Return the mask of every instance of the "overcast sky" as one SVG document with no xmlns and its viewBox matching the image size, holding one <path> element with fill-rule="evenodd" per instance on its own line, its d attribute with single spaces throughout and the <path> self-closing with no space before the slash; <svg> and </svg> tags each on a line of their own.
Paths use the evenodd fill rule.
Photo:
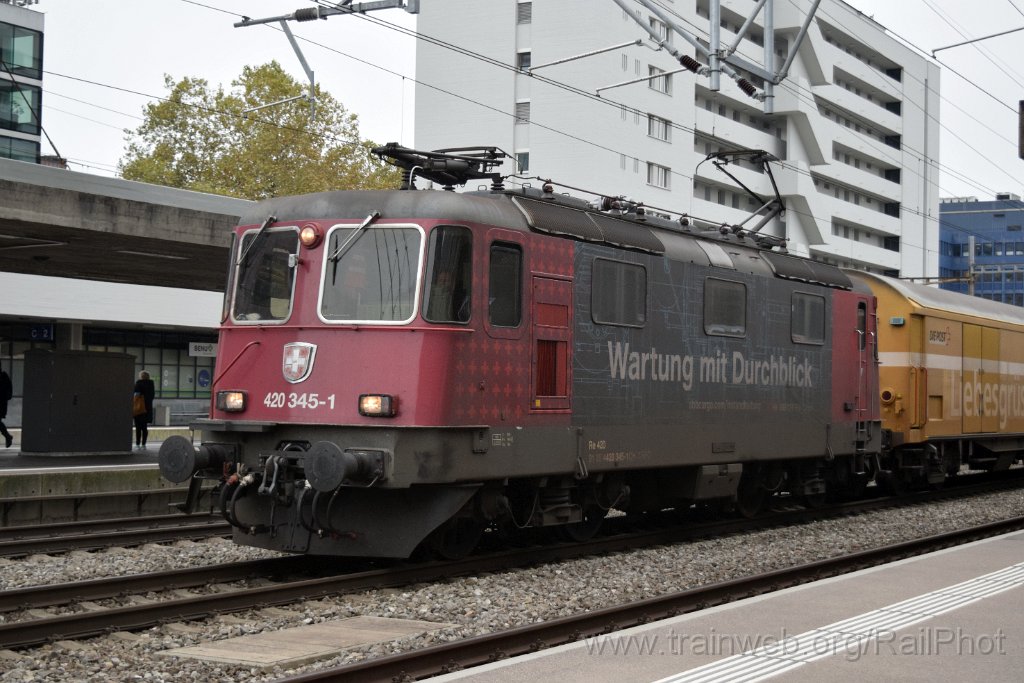
<svg viewBox="0 0 1024 683">
<path fill-rule="evenodd" d="M 73 170 L 112 176 L 124 150 L 124 129 L 139 126 L 144 104 L 166 93 L 163 75 L 205 77 L 212 85 L 228 85 L 246 65 L 257 65 L 276 58 L 298 81 L 306 77 L 283 32 L 268 26 L 233 28 L 240 15 L 258 18 L 279 16 L 314 4 L 306 0 L 42 0 L 33 8 L 46 13 L 44 126 L 58 152 L 69 160 Z M 1024 97 L 1024 66 L 1017 63 L 1024 40 L 1024 31 L 942 51 L 935 56 L 942 65 L 941 94 L 940 195 L 990 197 L 1001 190 L 1024 194 L 1024 162 L 1017 157 L 1017 102 Z M 361 136 L 380 142 L 413 143 L 414 38 L 358 17 L 333 17 L 328 20 L 290 25 L 296 34 L 317 44 L 299 43 L 320 85 L 359 117 Z M 928 54 L 939 47 L 1024 26 L 1024 0 L 851 0 L 850 4 Z M 374 12 L 373 18 L 412 29 L 415 18 L 399 9 Z M 53 151 L 44 138 L 43 153 Z"/>
</svg>

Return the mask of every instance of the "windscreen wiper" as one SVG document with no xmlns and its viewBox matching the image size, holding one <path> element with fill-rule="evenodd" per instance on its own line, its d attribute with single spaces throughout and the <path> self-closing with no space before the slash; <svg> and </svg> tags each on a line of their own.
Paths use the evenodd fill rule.
<svg viewBox="0 0 1024 683">
<path fill-rule="evenodd" d="M 258 241 L 272 223 L 276 221 L 276 217 L 270 214 L 262 224 L 253 238 L 241 253 L 237 262 L 238 265 L 244 265 L 248 254 L 257 241 Z"/>
<path fill-rule="evenodd" d="M 372 211 L 364 220 L 332 254 L 328 257 L 330 261 L 336 263 L 351 247 L 362 233 L 375 221 L 380 217 L 380 211 Z"/>
</svg>

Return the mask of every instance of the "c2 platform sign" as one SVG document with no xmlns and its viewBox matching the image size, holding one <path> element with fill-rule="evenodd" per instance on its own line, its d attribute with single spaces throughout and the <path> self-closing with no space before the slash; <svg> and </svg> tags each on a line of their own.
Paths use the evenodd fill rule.
<svg viewBox="0 0 1024 683">
<path fill-rule="evenodd" d="M 30 328 L 30 338 L 34 341 L 54 341 L 54 328 L 53 324 L 33 324 Z"/>
</svg>

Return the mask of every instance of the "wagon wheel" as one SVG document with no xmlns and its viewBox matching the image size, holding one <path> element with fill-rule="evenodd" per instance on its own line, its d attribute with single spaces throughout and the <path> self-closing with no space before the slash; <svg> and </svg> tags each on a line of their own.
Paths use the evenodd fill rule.
<svg viewBox="0 0 1024 683">
<path fill-rule="evenodd" d="M 565 525 L 560 528 L 567 539 L 576 542 L 582 542 L 590 539 L 598 532 L 608 511 L 596 505 L 591 505 L 584 508 L 584 516 L 583 521 L 577 523 Z"/>
<path fill-rule="evenodd" d="M 464 558 L 474 550 L 481 537 L 485 527 L 482 521 L 469 517 L 455 517 L 446 522 L 431 535 L 430 544 L 436 554 L 446 560 L 456 560 Z"/>
<path fill-rule="evenodd" d="M 768 497 L 768 492 L 765 487 L 762 474 L 758 472 L 749 473 L 745 470 L 742 475 L 737 489 L 735 509 L 744 518 L 751 519 L 757 516 L 765 507 Z"/>
</svg>

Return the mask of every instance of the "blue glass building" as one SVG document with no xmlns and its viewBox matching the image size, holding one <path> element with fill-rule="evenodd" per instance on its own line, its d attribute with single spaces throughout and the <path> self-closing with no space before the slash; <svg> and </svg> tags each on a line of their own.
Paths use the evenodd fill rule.
<svg viewBox="0 0 1024 683">
<path fill-rule="evenodd" d="M 939 274 L 945 281 L 941 288 L 965 293 L 969 292 L 970 258 L 970 239 L 974 237 L 974 295 L 984 298 L 1024 307 L 1024 203 L 1017 194 L 999 193 L 993 201 L 980 201 L 972 197 L 941 199 L 940 204 L 940 241 Z"/>
</svg>

